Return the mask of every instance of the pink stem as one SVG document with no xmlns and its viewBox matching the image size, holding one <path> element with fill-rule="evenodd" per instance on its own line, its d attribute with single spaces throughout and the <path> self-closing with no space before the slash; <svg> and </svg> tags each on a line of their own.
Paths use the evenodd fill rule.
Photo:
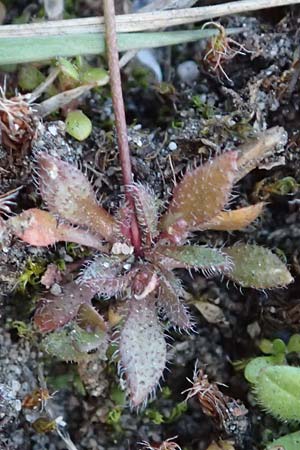
<svg viewBox="0 0 300 450">
<path fill-rule="evenodd" d="M 115 11 L 114 0 L 103 0 L 104 9 L 105 27 L 108 61 L 110 77 L 111 92 L 116 124 L 119 152 L 123 176 L 123 181 L 125 189 L 126 200 L 132 209 L 131 234 L 131 242 L 135 249 L 136 254 L 141 254 L 141 241 L 140 232 L 135 212 L 135 204 L 134 199 L 128 188 L 133 182 L 132 166 L 131 164 L 130 151 L 128 143 L 126 120 L 123 97 L 119 64 L 115 18 Z"/>
</svg>

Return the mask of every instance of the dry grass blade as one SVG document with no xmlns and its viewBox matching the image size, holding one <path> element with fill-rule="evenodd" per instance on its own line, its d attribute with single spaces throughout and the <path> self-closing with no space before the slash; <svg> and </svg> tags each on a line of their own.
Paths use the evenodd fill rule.
<svg viewBox="0 0 300 450">
<path fill-rule="evenodd" d="M 116 26 L 117 32 L 125 32 L 148 31 L 158 29 L 199 22 L 214 18 L 268 8 L 295 4 L 299 4 L 300 0 L 261 0 L 258 2 L 254 0 L 240 0 L 242 1 L 229 2 L 217 5 L 193 8 L 179 9 L 132 14 L 128 14 L 116 16 Z M 7 38 L 35 36 L 42 36 L 76 34 L 82 33 L 84 34 L 99 33 L 104 31 L 104 17 L 89 17 L 90 18 L 64 20 L 16 25 L 5 25 L 0 27 L 0 38 Z"/>
</svg>

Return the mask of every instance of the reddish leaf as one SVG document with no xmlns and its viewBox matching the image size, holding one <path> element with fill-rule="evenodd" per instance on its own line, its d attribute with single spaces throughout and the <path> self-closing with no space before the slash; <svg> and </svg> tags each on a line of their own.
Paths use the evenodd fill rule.
<svg viewBox="0 0 300 450">
<path fill-rule="evenodd" d="M 227 152 L 192 171 L 187 173 L 182 180 L 176 187 L 173 194 L 173 198 L 167 211 L 160 222 L 160 227 L 162 231 L 166 233 L 176 241 L 179 241 L 186 232 L 199 229 L 203 223 L 208 222 L 216 216 L 224 207 L 228 201 L 234 180 L 236 171 L 236 162 L 237 156 L 235 152 Z"/>
<path fill-rule="evenodd" d="M 76 316 L 81 305 L 89 303 L 95 294 L 95 291 L 86 286 L 80 286 L 75 282 L 70 282 L 62 287 L 62 293 L 58 295 L 54 295 L 49 293 L 44 297 L 41 300 L 35 313 L 34 320 L 35 324 L 39 330 L 43 333 L 51 332 L 61 327 L 71 321 Z"/>
<path fill-rule="evenodd" d="M 98 237 L 85 230 L 68 225 L 69 224 L 58 223 L 56 218 L 46 211 L 33 208 L 25 211 L 19 215 L 11 218 L 6 222 L 13 233 L 25 242 L 31 245 L 38 246 L 45 246 L 52 245 L 59 241 L 74 242 L 83 245 L 98 249 L 103 251 L 107 248 L 102 245 Z"/>
<path fill-rule="evenodd" d="M 41 278 L 41 284 L 47 288 L 48 290 L 54 283 L 58 283 L 62 281 L 62 273 L 61 271 L 56 264 L 51 263 L 47 265 L 47 268 L 45 272 Z"/>
<path fill-rule="evenodd" d="M 133 195 L 135 202 L 135 206 L 137 217 L 139 224 L 144 231 L 145 237 L 145 244 L 150 246 L 154 239 L 158 233 L 158 201 L 153 191 L 149 188 L 140 184 L 136 183 L 131 186 L 130 189 Z"/>
<path fill-rule="evenodd" d="M 47 212 L 37 209 L 29 209 L 17 216 L 13 217 L 8 220 L 8 224 L 13 233 L 25 242 L 29 243 L 30 245 L 41 246 L 46 246 L 54 244 L 58 241 L 57 234 L 57 219 Z"/>
<path fill-rule="evenodd" d="M 72 223 L 87 227 L 109 241 L 114 241 L 114 234 L 115 222 L 111 215 L 98 205 L 94 192 L 86 176 L 79 170 L 75 167 L 59 159 L 45 153 L 37 154 L 39 173 L 39 185 L 42 196 L 50 211 L 58 214 L 63 218 Z"/>
<path fill-rule="evenodd" d="M 165 271 L 161 274 L 160 278 L 157 303 L 159 307 L 162 307 L 167 317 L 172 325 L 184 329 L 192 329 L 192 324 L 190 319 L 190 315 L 186 307 L 183 303 L 182 300 L 184 296 L 184 291 L 179 280 L 175 277 L 173 273 L 169 271 Z"/>
<path fill-rule="evenodd" d="M 131 300 L 130 310 L 120 336 L 120 345 L 121 363 L 126 376 L 127 387 L 132 405 L 137 406 L 146 401 L 148 396 L 155 388 L 159 381 L 165 367 L 166 359 L 166 345 L 161 327 L 157 319 L 155 304 L 148 299 L 138 301 L 136 300 Z"/>
<path fill-rule="evenodd" d="M 207 223 L 202 226 L 202 229 L 231 231 L 243 229 L 249 225 L 260 215 L 265 204 L 266 203 L 262 202 L 257 204 L 231 211 L 223 211 L 216 216 L 212 221 Z"/>
<path fill-rule="evenodd" d="M 86 266 L 82 271 L 78 282 L 83 286 L 88 286 L 95 292 L 108 298 L 120 294 L 128 285 L 131 279 L 129 274 L 122 275 L 121 273 L 123 269 L 123 261 L 119 257 L 101 255 L 97 257 Z"/>
</svg>

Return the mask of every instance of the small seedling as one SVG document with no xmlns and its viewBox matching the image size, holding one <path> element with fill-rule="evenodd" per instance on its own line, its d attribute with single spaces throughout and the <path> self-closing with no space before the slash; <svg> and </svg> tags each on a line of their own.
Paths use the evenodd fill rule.
<svg viewBox="0 0 300 450">
<path fill-rule="evenodd" d="M 229 81 L 231 81 L 226 72 L 223 66 L 232 60 L 235 56 L 240 55 L 244 55 L 250 52 L 246 48 L 231 38 L 227 36 L 225 28 L 221 24 L 214 22 L 206 22 L 203 27 L 212 26 L 216 27 L 219 31 L 218 35 L 211 38 L 209 42 L 207 51 L 204 57 L 204 62 L 208 66 L 209 70 L 216 74 L 219 79 L 225 77 Z"/>
<path fill-rule="evenodd" d="M 300 432 L 298 431 L 281 437 L 277 439 L 271 443 L 267 445 L 266 450 L 299 450 L 300 446 Z"/>
<path fill-rule="evenodd" d="M 284 421 L 300 421 L 300 409 L 299 399 L 297 394 L 300 384 L 300 368 L 289 366 L 286 357 L 289 353 L 300 352 L 300 336 L 295 333 L 290 339 L 287 345 L 280 339 L 276 339 L 271 341 L 265 339 L 260 342 L 260 349 L 268 356 L 262 356 L 252 359 L 247 365 L 245 369 L 245 377 L 252 384 L 257 399 L 262 408 L 278 419 Z"/>
<path fill-rule="evenodd" d="M 166 366 L 167 352 L 165 330 L 172 327 L 190 332 L 195 325 L 184 302 L 186 294 L 173 270 L 178 268 L 201 271 L 208 276 L 223 274 L 242 286 L 260 289 L 285 286 L 293 280 L 283 261 L 268 250 L 256 245 L 242 244 L 220 250 L 206 246 L 191 245 L 189 239 L 193 231 L 210 229 L 221 230 L 233 230 L 245 227 L 261 213 L 264 204 L 253 205 L 232 211 L 223 211 L 230 198 L 231 190 L 237 174 L 236 152 L 228 152 L 187 173 L 176 186 L 168 208 L 162 216 L 159 210 L 160 203 L 150 188 L 137 183 L 130 185 L 129 190 L 134 200 L 137 224 L 141 233 L 141 242 L 134 247 L 131 242 L 131 228 L 133 213 L 127 204 L 122 205 L 114 217 L 101 207 L 86 176 L 79 170 L 55 156 L 44 153 L 36 154 L 39 191 L 49 211 L 32 208 L 4 222 L 10 231 L 29 244 L 36 246 L 48 246 L 60 241 L 68 241 L 94 248 L 97 252 L 94 258 L 82 269 L 78 279 L 63 286 L 61 295 L 46 294 L 40 302 L 35 313 L 34 322 L 40 332 L 47 334 L 44 345 L 51 354 L 58 354 L 66 360 L 78 361 L 98 349 L 104 351 L 110 338 L 109 326 L 90 303 L 95 295 L 108 299 L 115 296 L 119 301 L 118 342 L 121 374 L 124 378 L 132 406 L 143 404 L 156 387 Z"/>
</svg>

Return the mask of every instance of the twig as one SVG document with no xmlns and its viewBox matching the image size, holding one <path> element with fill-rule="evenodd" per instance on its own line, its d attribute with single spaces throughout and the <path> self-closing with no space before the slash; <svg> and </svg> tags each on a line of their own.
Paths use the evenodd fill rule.
<svg viewBox="0 0 300 450">
<path fill-rule="evenodd" d="M 61 92 L 51 97 L 36 105 L 35 104 L 35 109 L 41 117 L 44 117 L 59 109 L 85 94 L 86 94 L 92 89 L 98 85 L 95 83 L 90 83 L 72 89 Z"/>
<path fill-rule="evenodd" d="M 117 32 L 127 32 L 146 31 L 199 22 L 217 17 L 242 13 L 246 13 L 251 11 L 289 5 L 299 4 L 300 0 L 241 0 L 238 1 L 203 7 L 181 9 L 122 15 L 116 16 L 116 28 Z M 29 36 L 39 36 L 64 35 L 78 33 L 87 34 L 104 32 L 104 17 L 90 17 L 88 18 L 76 19 L 16 25 L 6 25 L 0 26 L 0 38 L 4 37 L 9 38 Z"/>
<path fill-rule="evenodd" d="M 57 77 L 61 69 L 57 68 L 53 68 L 55 69 L 52 69 L 45 81 L 40 84 L 30 95 L 28 99 L 28 103 L 33 103 L 36 99 L 42 95 L 54 81 Z"/>
<path fill-rule="evenodd" d="M 107 48 L 108 62 L 110 74 L 110 83 L 117 133 L 117 137 L 125 191 L 126 199 L 132 210 L 131 233 L 131 241 L 137 255 L 141 253 L 141 242 L 140 233 L 135 212 L 135 204 L 133 196 L 128 188 L 133 182 L 133 178 L 128 139 L 125 113 L 120 73 L 116 29 L 114 0 L 104 0 L 103 4 L 104 8 L 105 28 Z"/>
</svg>

